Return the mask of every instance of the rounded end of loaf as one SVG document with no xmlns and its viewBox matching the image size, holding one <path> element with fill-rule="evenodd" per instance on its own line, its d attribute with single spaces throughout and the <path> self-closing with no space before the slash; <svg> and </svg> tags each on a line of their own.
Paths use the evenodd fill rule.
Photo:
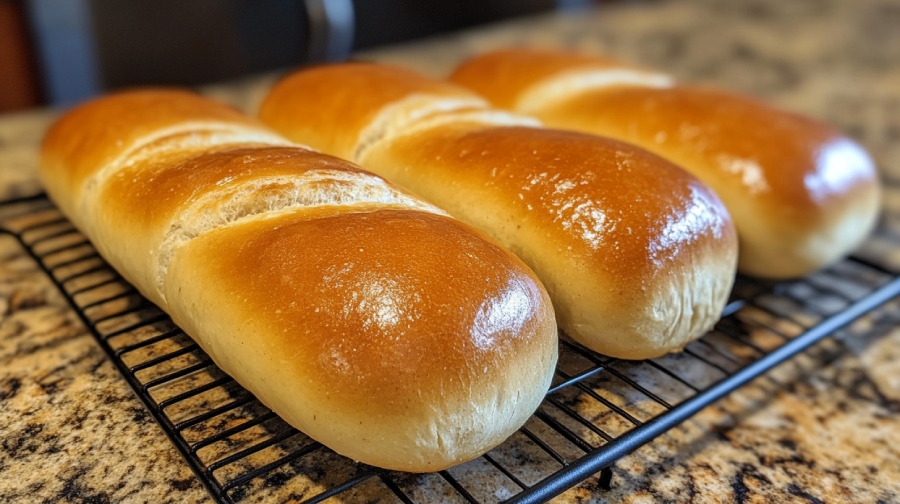
<svg viewBox="0 0 900 504">
<path fill-rule="evenodd" d="M 783 200 L 760 198 L 746 202 L 735 199 L 733 213 L 740 212 L 739 231 L 741 242 L 740 271 L 745 274 L 775 279 L 788 279 L 804 276 L 835 263 L 858 248 L 874 229 L 881 209 L 881 191 L 874 162 L 860 145 L 834 131 L 822 131 L 820 135 L 805 138 L 810 154 L 792 156 L 792 146 L 772 145 L 776 150 L 781 146 L 786 163 L 803 172 L 803 181 L 796 180 L 797 195 L 789 199 L 787 189 L 782 186 Z M 789 140 L 782 138 L 782 142 L 790 144 Z"/>
<path fill-rule="evenodd" d="M 238 128 L 243 125 L 259 129 L 263 128 L 258 122 L 225 105 L 202 97 L 193 93 L 176 89 L 142 89 L 122 92 L 98 98 L 81 104 L 69 111 L 53 124 L 44 137 L 41 152 L 41 180 L 56 203 L 71 216 L 80 212 L 68 211 L 72 200 L 79 197 L 81 187 L 88 177 L 113 161 L 125 151 L 141 143 L 166 135 L 171 128 L 187 129 L 217 125 L 228 128 Z"/>
<path fill-rule="evenodd" d="M 52 125 L 45 135 L 41 151 L 44 182 L 53 185 L 58 182 L 66 182 L 75 185 L 116 157 L 122 149 L 171 126 L 178 126 L 187 123 L 220 121 L 233 127 L 242 124 L 260 127 L 258 122 L 223 104 L 203 98 L 193 93 L 176 89 L 141 89 L 113 94 L 85 102 L 69 111 Z"/>
<path fill-rule="evenodd" d="M 182 164 L 204 154 L 251 145 L 291 145 L 258 122 L 225 105 L 186 91 L 171 89 L 141 89 L 116 93 L 86 102 L 65 113 L 50 128 L 43 142 L 39 175 L 49 195 L 73 223 L 90 237 L 98 252 L 146 297 L 164 309 L 166 304 L 158 292 L 156 259 L 159 245 L 181 203 L 219 186 L 211 182 L 197 187 L 204 177 L 216 169 L 194 170 Z M 169 174 L 180 171 L 185 177 L 158 193 L 156 185 L 166 178 L 166 169 Z"/>
<path fill-rule="evenodd" d="M 362 209 L 335 214 L 324 208 L 317 212 L 289 213 L 241 223 L 204 234 L 177 250 L 167 274 L 168 296 L 174 320 L 190 333 L 218 335 L 203 344 L 212 358 L 288 422 L 342 455 L 379 467 L 414 472 L 436 471 L 475 458 L 505 440 L 531 416 L 549 387 L 557 357 L 557 332 L 549 298 L 531 272 L 517 258 L 446 216 L 405 210 Z M 182 290 L 179 286 L 201 284 L 207 288 Z"/>
<path fill-rule="evenodd" d="M 547 107 L 537 115 L 550 125 L 620 139 L 654 152 L 685 168 L 713 188 L 727 205 L 739 232 L 741 251 L 739 270 L 744 274 L 773 278 L 790 278 L 806 275 L 839 259 L 855 249 L 873 228 L 879 211 L 879 186 L 875 165 L 862 147 L 823 123 L 774 108 L 747 97 L 704 88 L 676 87 L 668 89 L 624 88 L 593 91 Z"/>
<path fill-rule="evenodd" d="M 397 67 L 364 63 L 346 63 L 320 66 L 302 70 L 285 77 L 272 88 L 260 108 L 259 119 L 290 139 L 302 139 L 303 143 L 323 152 L 357 162 L 357 153 L 383 136 L 408 124 L 438 112 L 471 108 L 484 108 L 486 104 L 484 100 L 468 90 L 452 84 L 424 77 L 414 72 Z"/>
<path fill-rule="evenodd" d="M 619 142 L 576 133 L 521 127 L 498 127 L 479 123 L 474 115 L 469 122 L 435 123 L 434 127 L 412 130 L 372 149 L 364 161 L 371 166 L 393 166 L 400 182 L 468 224 L 490 232 L 493 238 L 523 259 L 535 271 L 549 291 L 560 327 L 580 343 L 606 355 L 630 359 L 649 358 L 678 350 L 710 329 L 722 314 L 734 277 L 737 258 L 737 237 L 729 214 L 714 193 L 692 176 L 656 155 Z M 407 174 L 418 168 L 429 170 L 427 182 Z"/>
</svg>

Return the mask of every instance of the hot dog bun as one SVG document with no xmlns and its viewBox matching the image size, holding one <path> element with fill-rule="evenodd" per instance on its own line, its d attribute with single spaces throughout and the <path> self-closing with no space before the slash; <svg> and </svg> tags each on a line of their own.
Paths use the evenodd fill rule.
<svg viewBox="0 0 900 504">
<path fill-rule="evenodd" d="M 404 69 L 367 64 L 344 64 L 301 71 L 284 79 L 271 90 L 260 111 L 261 119 L 286 136 L 348 158 L 411 190 L 489 235 L 521 257 L 537 273 L 551 294 L 560 326 L 574 339 L 597 351 L 616 357 L 634 359 L 654 357 L 678 350 L 707 331 L 718 320 L 732 285 L 736 260 L 736 238 L 729 215 L 715 195 L 698 180 L 662 158 L 623 143 L 582 134 L 542 129 L 534 120 L 494 111 L 473 94 L 461 101 L 462 89 L 440 85 Z M 313 132 L 326 130 L 341 138 L 335 143 L 318 143 Z M 404 90 L 392 96 L 365 93 L 367 88 Z M 345 97 L 353 95 L 354 111 L 348 118 Z M 335 125 L 345 121 L 356 126 L 347 130 Z M 367 124 L 357 117 L 375 118 Z"/>
<path fill-rule="evenodd" d="M 458 68 L 450 79 L 475 91 L 499 107 L 533 115 L 549 126 L 611 137 L 642 147 L 683 167 L 714 189 L 726 204 L 737 226 L 740 242 L 740 272 L 774 279 L 802 276 L 830 264 L 854 250 L 873 229 L 881 203 L 875 165 L 862 147 L 836 130 L 820 122 L 769 106 L 749 97 L 707 88 L 677 85 L 668 76 L 612 60 L 559 52 L 516 49 L 493 52 L 471 59 Z"/>
<path fill-rule="evenodd" d="M 550 384 L 557 356 L 556 328 L 548 296 L 531 271 L 513 255 L 441 211 L 389 183 L 342 160 L 292 145 L 256 122 L 224 106 L 185 92 L 146 90 L 105 97 L 73 109 L 51 128 L 43 145 L 41 176 L 51 197 L 96 245 L 101 254 L 145 295 L 162 307 L 222 368 L 288 422 L 339 453 L 369 464 L 406 471 L 436 471 L 481 455 L 518 429 L 538 406 Z"/>
</svg>

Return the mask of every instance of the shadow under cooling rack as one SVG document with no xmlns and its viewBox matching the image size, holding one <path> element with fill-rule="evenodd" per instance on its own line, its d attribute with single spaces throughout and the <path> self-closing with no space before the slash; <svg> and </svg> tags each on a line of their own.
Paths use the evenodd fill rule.
<svg viewBox="0 0 900 504">
<path fill-rule="evenodd" d="M 0 203 L 3 233 L 13 236 L 58 287 L 217 501 L 230 502 L 263 498 L 319 502 L 337 495 L 347 500 L 417 502 L 437 498 L 442 502 L 543 502 L 599 471 L 601 486 L 610 484 L 610 466 L 618 459 L 680 423 L 714 401 L 900 294 L 900 281 L 895 273 L 861 258 L 851 258 L 800 281 L 774 284 L 739 277 L 724 317 L 714 330 L 679 354 L 643 361 L 625 361 L 604 357 L 563 338 L 559 363 L 550 392 L 528 423 L 504 443 L 478 459 L 441 472 L 421 475 L 387 471 L 360 464 L 338 455 L 286 424 L 213 364 L 209 357 L 164 314 L 110 268 L 81 234 L 42 195 Z"/>
</svg>

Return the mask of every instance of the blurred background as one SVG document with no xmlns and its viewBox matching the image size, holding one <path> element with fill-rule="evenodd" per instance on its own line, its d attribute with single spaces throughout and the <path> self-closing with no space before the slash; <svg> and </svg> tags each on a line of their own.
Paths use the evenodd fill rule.
<svg viewBox="0 0 900 504">
<path fill-rule="evenodd" d="M 433 2 L 418 0 L 0 0 L 0 113 L 47 105 L 64 105 L 116 88 L 140 85 L 200 85 L 308 63 L 343 59 L 353 51 L 395 43 L 509 18 L 553 10 L 583 8 L 592 0 L 455 0 L 451 2 Z"/>
</svg>

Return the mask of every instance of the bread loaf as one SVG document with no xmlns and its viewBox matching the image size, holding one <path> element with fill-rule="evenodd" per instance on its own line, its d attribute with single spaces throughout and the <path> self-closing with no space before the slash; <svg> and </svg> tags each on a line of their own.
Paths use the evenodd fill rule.
<svg viewBox="0 0 900 504">
<path fill-rule="evenodd" d="M 595 350 L 616 357 L 633 359 L 654 357 L 677 350 L 707 331 L 719 318 L 733 282 L 736 259 L 736 238 L 730 217 L 715 195 L 695 178 L 657 156 L 622 143 L 581 134 L 540 129 L 535 121 L 492 110 L 478 96 L 398 68 L 358 63 L 315 68 L 295 73 L 277 84 L 264 101 L 259 117 L 285 136 L 352 160 L 411 190 L 460 219 L 479 228 L 518 255 L 538 274 L 552 297 L 559 325 L 574 339 Z"/>
<path fill-rule="evenodd" d="M 499 107 L 533 115 L 553 127 L 596 134 L 632 143 L 669 159 L 704 181 L 722 198 L 735 221 L 740 241 L 739 269 L 742 273 L 774 278 L 799 277 L 829 264 L 855 249 L 874 227 L 879 209 L 879 190 L 874 163 L 859 145 L 826 124 L 774 108 L 747 97 L 711 89 L 678 85 L 668 76 L 612 60 L 559 52 L 518 49 L 489 53 L 469 60 L 457 69 L 450 79 L 475 91 Z"/>
<path fill-rule="evenodd" d="M 526 421 L 548 390 L 557 357 L 557 333 L 549 298 L 531 271 L 513 255 L 431 205 L 344 161 L 292 145 L 237 111 L 186 92 L 151 89 L 114 95 L 74 108 L 49 129 L 42 150 L 41 176 L 52 199 L 94 243 L 102 255 L 145 295 L 164 309 L 222 368 L 288 422 L 339 453 L 369 464 L 406 471 L 435 471 L 474 458 L 500 443 Z"/>
</svg>

